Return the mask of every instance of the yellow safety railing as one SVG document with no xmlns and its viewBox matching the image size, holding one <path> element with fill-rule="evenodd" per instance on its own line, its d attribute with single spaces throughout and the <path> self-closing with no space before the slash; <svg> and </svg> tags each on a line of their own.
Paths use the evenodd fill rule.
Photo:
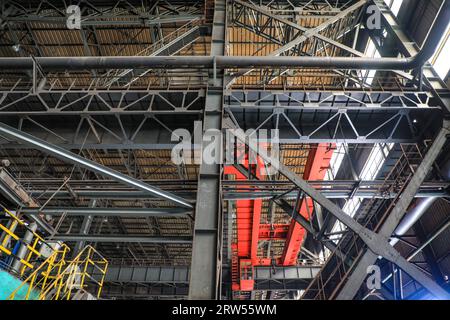
<svg viewBox="0 0 450 320">
<path fill-rule="evenodd" d="M 50 285 L 46 286 L 46 289 L 41 292 L 39 296 L 39 300 L 71 300 L 76 292 L 81 291 L 93 292 L 98 299 L 100 296 L 108 266 L 108 261 L 96 250 L 91 246 L 86 246 L 67 266 Z M 90 285 L 92 290 L 85 290 Z"/>
<path fill-rule="evenodd" d="M 0 256 L 7 254 L 21 264 L 10 270 L 19 275 L 21 279 L 25 278 L 19 287 L 10 294 L 7 300 L 22 299 L 26 300 L 35 299 L 45 300 L 52 299 L 72 299 L 75 293 L 82 291 L 87 292 L 86 287 L 99 299 L 108 265 L 108 261 L 96 250 L 91 246 L 87 246 L 72 260 L 68 260 L 69 247 L 63 243 L 48 243 L 22 220 L 14 214 L 5 208 L 0 207 L 4 214 L 0 221 Z M 16 245 L 27 246 L 26 254 L 19 257 L 15 254 L 13 249 Z M 27 237 L 28 241 L 24 241 L 20 235 L 32 232 L 32 237 Z M 48 250 L 42 250 L 42 246 L 46 246 Z M 6 217 L 7 223 L 1 223 Z"/>
<path fill-rule="evenodd" d="M 20 286 L 13 291 L 8 298 L 8 300 L 14 300 L 20 291 L 26 289 L 25 297 L 22 299 L 27 300 L 34 299 L 38 293 L 46 290 L 58 277 L 66 263 L 65 258 L 70 249 L 63 243 L 60 248 L 54 250 L 52 254 L 41 264 L 22 282 Z"/>
<path fill-rule="evenodd" d="M 100 296 L 108 266 L 108 261 L 97 251 L 91 246 L 87 246 L 71 261 L 66 261 L 65 258 L 70 249 L 64 244 L 59 251 L 58 249 L 22 283 L 8 298 L 8 300 L 14 300 L 19 292 L 22 288 L 27 288 L 24 300 L 34 299 L 41 300 L 71 300 L 77 292 L 81 291 L 86 292 L 92 292 L 98 299 Z M 85 290 L 90 286 L 90 290 Z"/>
<path fill-rule="evenodd" d="M 0 243 L 0 254 L 10 256 L 19 261 L 21 265 L 19 273 L 22 277 L 24 276 L 26 271 L 34 269 L 33 261 L 42 257 L 42 255 L 37 248 L 40 245 L 45 245 L 49 248 L 51 253 L 53 251 L 53 247 L 47 244 L 43 238 L 33 230 L 29 228 L 27 224 L 7 209 L 2 207 L 1 210 L 9 224 L 2 224 L 0 221 L 0 231 L 4 231 Z M 13 253 L 13 249 L 18 242 L 27 247 L 27 253 L 25 257 L 18 257 Z M 33 236 L 31 242 L 29 243 L 24 242 L 18 234 L 22 233 L 27 231 L 31 232 Z"/>
</svg>

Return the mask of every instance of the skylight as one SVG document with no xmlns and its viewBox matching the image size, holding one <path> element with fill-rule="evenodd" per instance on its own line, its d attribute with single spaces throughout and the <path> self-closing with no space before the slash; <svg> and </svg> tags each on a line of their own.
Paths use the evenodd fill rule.
<svg viewBox="0 0 450 320">
<path fill-rule="evenodd" d="M 390 7 L 392 12 L 397 16 L 400 10 L 401 6 L 403 2 L 403 0 L 384 0 L 387 6 L 388 5 Z"/>
<path fill-rule="evenodd" d="M 388 155 L 394 146 L 394 144 L 376 144 L 373 148 L 368 158 L 360 175 L 359 174 L 359 179 L 363 181 L 374 180 L 378 175 L 385 162 Z M 354 197 L 347 200 L 343 208 L 343 211 L 352 217 L 356 214 L 362 203 L 363 199 L 358 197 Z M 342 236 L 341 232 L 345 231 L 346 229 L 345 225 L 338 221 L 334 226 L 331 233 L 336 235 L 331 236 L 330 238 L 336 241 Z"/>
<path fill-rule="evenodd" d="M 374 43 L 371 39 L 369 39 L 368 44 L 366 51 L 366 55 L 370 57 L 379 58 L 381 57 Z M 366 84 L 371 85 L 373 81 L 376 74 L 377 70 L 362 70 L 362 74 L 364 74 L 365 82 Z"/>
<path fill-rule="evenodd" d="M 440 44 L 432 58 L 429 62 L 432 64 L 435 70 L 438 74 L 440 78 L 444 80 L 450 69 L 450 64 L 448 60 L 450 56 L 450 22 L 446 32 L 443 36 L 441 40 Z M 397 17 L 404 0 L 384 0 L 386 4 L 390 7 L 392 11 Z"/>
<path fill-rule="evenodd" d="M 439 45 L 433 57 L 430 61 L 434 68 L 436 72 L 437 72 L 441 79 L 446 79 L 445 78 L 449 71 L 450 67 L 449 59 L 450 55 L 450 22 L 446 32 L 443 36 Z"/>
</svg>

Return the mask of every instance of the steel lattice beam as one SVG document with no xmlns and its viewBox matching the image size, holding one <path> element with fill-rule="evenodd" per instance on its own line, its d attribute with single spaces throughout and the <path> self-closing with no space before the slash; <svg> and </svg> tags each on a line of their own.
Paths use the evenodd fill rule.
<svg viewBox="0 0 450 320">
<path fill-rule="evenodd" d="M 111 282 L 125 284 L 135 283 L 155 285 L 164 285 L 175 286 L 184 284 L 189 286 L 190 268 L 186 266 L 126 266 L 117 266 L 113 265 L 108 267 L 108 271 L 104 281 L 107 283 Z M 320 269 L 320 266 L 298 266 L 294 267 L 255 267 L 254 273 L 255 283 L 255 288 L 262 291 L 273 290 L 298 290 L 303 288 L 316 276 Z M 94 270 L 93 275 L 94 279 L 99 279 L 99 275 Z"/>
<path fill-rule="evenodd" d="M 292 28 L 298 32 L 288 43 L 282 43 L 282 46 L 278 49 L 270 53 L 269 56 L 291 55 L 286 53 L 292 50 L 293 52 L 302 51 L 301 49 L 296 49 L 309 39 L 314 37 L 333 45 L 351 52 L 352 54 L 356 54 L 356 50 L 352 49 L 326 37 L 321 35 L 320 32 L 357 10 L 361 9 L 367 2 L 367 0 L 361 0 L 349 7 L 343 10 L 337 14 L 329 18 L 318 26 L 311 29 L 303 28 L 288 20 L 276 16 L 260 7 L 240 0 L 236 0 L 235 3 L 264 15 L 270 19 L 274 19 Z M 235 80 L 240 77 L 250 73 L 253 69 L 244 69 L 233 75 L 228 81 L 227 86 L 232 85 Z"/>
<path fill-rule="evenodd" d="M 177 143 L 171 140 L 172 129 L 184 128 L 192 132 L 192 123 L 200 118 L 202 111 L 198 105 L 204 102 L 204 91 L 185 92 L 179 91 L 165 94 L 156 92 L 99 90 L 78 92 L 51 90 L 39 92 L 35 95 L 28 91 L 3 91 L 3 98 L 0 102 L 0 115 L 5 116 L 4 122 L 17 127 L 47 141 L 67 149 L 79 149 L 83 146 L 89 149 L 170 149 Z M 226 97 L 225 109 L 241 127 L 249 128 L 280 129 L 281 142 L 290 143 L 319 143 L 324 142 L 371 143 L 386 142 L 413 143 L 420 141 L 422 133 L 440 124 L 441 109 L 433 98 L 427 92 L 378 92 L 366 93 L 361 91 L 335 92 L 264 92 L 252 90 L 250 91 L 232 91 Z M 5 148 L 22 148 L 25 146 L 12 142 L 1 142 Z M 50 121 L 54 117 L 67 119 L 62 127 L 62 122 Z M 125 100 L 134 101 L 127 104 L 120 102 Z M 61 102 L 56 104 L 50 104 L 51 100 Z M 167 99 L 174 99 L 180 103 L 171 102 Z M 152 107 L 156 100 L 158 108 Z"/>
</svg>

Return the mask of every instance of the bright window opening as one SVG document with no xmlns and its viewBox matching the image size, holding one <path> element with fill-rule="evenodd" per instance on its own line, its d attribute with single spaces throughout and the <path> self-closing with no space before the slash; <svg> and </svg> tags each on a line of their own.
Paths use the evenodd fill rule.
<svg viewBox="0 0 450 320">
<path fill-rule="evenodd" d="M 436 72 L 437 72 L 441 79 L 445 79 L 450 69 L 450 61 L 449 63 L 450 55 L 450 23 L 446 32 L 442 38 L 440 43 L 433 57 L 430 61 L 434 68 Z"/>
<path fill-rule="evenodd" d="M 369 57 L 378 58 L 382 57 L 381 56 L 377 50 L 375 45 L 373 41 L 369 39 L 367 48 L 365 54 Z M 370 85 L 373 83 L 377 70 L 361 70 L 361 74 L 362 74 L 366 84 Z"/>
<path fill-rule="evenodd" d="M 376 144 L 372 150 L 359 176 L 359 179 L 364 181 L 373 180 L 377 177 L 386 160 L 389 153 L 395 145 L 393 144 Z M 352 217 L 356 214 L 362 203 L 363 199 L 358 197 L 354 197 L 347 200 L 343 208 L 343 211 Z M 337 241 L 341 238 L 342 234 L 341 233 L 346 230 L 345 225 L 338 221 L 334 226 L 331 233 L 335 235 L 330 236 L 331 239 Z"/>
<path fill-rule="evenodd" d="M 384 0 L 387 6 L 388 5 L 390 7 L 392 12 L 397 16 L 401 8 L 401 6 L 403 2 L 403 0 Z"/>
</svg>

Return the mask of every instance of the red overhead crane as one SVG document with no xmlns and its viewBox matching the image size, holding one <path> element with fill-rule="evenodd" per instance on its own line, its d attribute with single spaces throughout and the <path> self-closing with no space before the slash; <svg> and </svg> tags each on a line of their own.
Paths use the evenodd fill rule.
<svg viewBox="0 0 450 320">
<path fill-rule="evenodd" d="M 274 225 L 266 224 L 261 224 L 262 199 L 254 200 L 236 200 L 236 215 L 237 243 L 232 243 L 232 290 L 236 292 L 241 291 L 252 291 L 254 286 L 253 273 L 253 267 L 258 266 L 264 266 L 277 265 L 288 266 L 296 264 L 298 254 L 305 236 L 305 230 L 293 219 L 290 224 L 278 224 Z M 303 177 L 307 180 L 322 180 L 325 176 L 327 170 L 334 150 L 334 145 L 326 144 L 320 144 L 310 150 L 306 166 Z M 281 258 L 275 259 L 258 257 L 258 244 L 260 240 L 286 240 L 284 252 Z M 310 198 L 299 203 L 299 213 L 308 219 L 314 210 L 313 203 Z M 224 171 L 225 175 L 233 175 L 235 180 L 248 180 L 247 176 L 233 166 L 225 166 Z M 250 171 L 259 179 L 261 179 L 260 168 L 264 168 L 262 160 L 257 158 L 258 165 L 250 165 Z M 248 171 L 248 160 L 246 157 L 243 167 Z M 241 186 L 244 190 L 250 186 Z"/>
<path fill-rule="evenodd" d="M 303 177 L 306 180 L 323 180 L 330 163 L 335 147 L 334 145 L 324 144 L 318 144 L 316 148 L 310 149 Z M 290 225 L 288 234 L 281 261 L 281 265 L 286 266 L 292 266 L 296 264 L 297 258 L 302 244 L 305 237 L 305 229 L 298 223 L 294 220 L 292 220 Z M 309 198 L 306 198 L 302 201 L 301 201 L 296 209 L 302 216 L 309 220 L 309 216 L 313 213 L 314 209 L 313 201 Z"/>
</svg>

